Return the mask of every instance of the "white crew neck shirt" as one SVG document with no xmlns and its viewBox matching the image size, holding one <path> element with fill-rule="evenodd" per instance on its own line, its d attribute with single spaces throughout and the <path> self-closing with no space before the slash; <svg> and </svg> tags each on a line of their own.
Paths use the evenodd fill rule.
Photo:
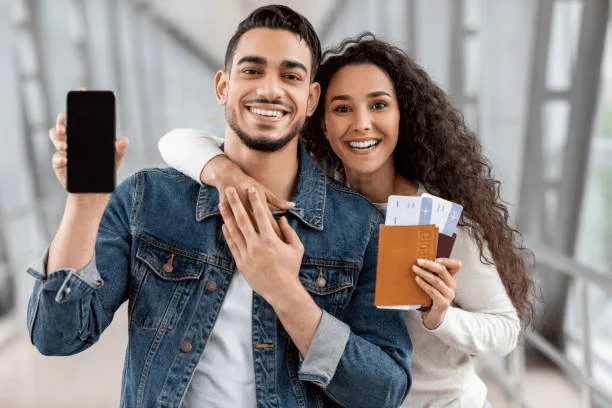
<svg viewBox="0 0 612 408">
<path fill-rule="evenodd" d="M 216 321 L 201 357 L 196 367 L 180 408 L 207 408 L 211 407 L 220 408 L 256 408 L 256 399 L 252 345 L 252 302 L 253 292 L 248 282 L 241 273 L 236 272 L 232 278 L 228 291 L 221 307 Z"/>
</svg>

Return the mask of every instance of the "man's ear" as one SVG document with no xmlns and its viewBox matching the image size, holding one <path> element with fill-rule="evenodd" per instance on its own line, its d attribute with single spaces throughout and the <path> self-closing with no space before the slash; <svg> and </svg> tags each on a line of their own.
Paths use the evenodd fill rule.
<svg viewBox="0 0 612 408">
<path fill-rule="evenodd" d="M 312 82 L 310 86 L 308 102 L 307 103 L 307 111 L 306 113 L 308 117 L 312 116 L 317 106 L 321 92 L 320 88 L 320 84 L 316 82 Z"/>
<path fill-rule="evenodd" d="M 219 70 L 215 76 L 215 95 L 220 105 L 225 105 L 227 100 L 227 96 L 229 77 L 229 71 Z"/>
</svg>

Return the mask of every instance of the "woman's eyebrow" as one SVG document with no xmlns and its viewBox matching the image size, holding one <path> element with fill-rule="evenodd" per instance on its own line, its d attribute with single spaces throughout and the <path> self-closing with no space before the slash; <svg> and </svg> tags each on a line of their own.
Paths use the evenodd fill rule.
<svg viewBox="0 0 612 408">
<path fill-rule="evenodd" d="M 344 94 L 342 95 L 337 95 L 333 97 L 330 101 L 330 103 L 336 100 L 349 100 L 353 99 L 348 95 Z"/>
<path fill-rule="evenodd" d="M 372 98 L 380 96 L 385 96 L 392 97 L 390 96 L 392 95 L 385 91 L 377 91 L 367 94 L 368 99 L 369 98 Z"/>
</svg>

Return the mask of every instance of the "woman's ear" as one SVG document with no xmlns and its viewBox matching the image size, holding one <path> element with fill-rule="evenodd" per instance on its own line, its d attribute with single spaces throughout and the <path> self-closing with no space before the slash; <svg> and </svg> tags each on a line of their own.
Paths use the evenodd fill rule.
<svg viewBox="0 0 612 408">
<path fill-rule="evenodd" d="M 227 71 L 221 70 L 216 73 L 215 78 L 215 94 L 218 102 L 222 105 L 226 105 L 229 76 L 229 72 Z"/>
</svg>

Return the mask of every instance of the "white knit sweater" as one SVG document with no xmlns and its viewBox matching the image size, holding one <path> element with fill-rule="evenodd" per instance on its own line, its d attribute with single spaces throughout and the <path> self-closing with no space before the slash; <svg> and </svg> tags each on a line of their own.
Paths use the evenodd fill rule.
<svg viewBox="0 0 612 408">
<path fill-rule="evenodd" d="M 484 354 L 506 355 L 516 347 L 520 331 L 520 323 L 517 313 L 506 292 L 496 268 L 482 263 L 477 245 L 465 228 L 459 227 L 451 257 L 462 261 L 462 267 L 456 276 L 457 289 L 455 299 L 442 324 L 434 330 L 429 330 L 423 326 L 420 311 L 405 311 L 405 320 L 414 348 L 412 364 L 413 382 L 412 388 L 402 407 L 413 408 L 435 408 L 442 407 L 481 408 L 485 403 L 487 391 L 485 385 L 475 372 L 474 356 Z M 222 152 L 219 148 L 220 140 L 201 131 L 190 129 L 177 129 L 165 135 L 159 142 L 159 148 L 163 158 L 171 166 L 200 182 L 199 177 L 201 170 L 208 161 Z M 376 204 L 381 211 L 386 211 L 386 204 Z M 420 187 L 419 194 L 425 191 Z"/>
</svg>

